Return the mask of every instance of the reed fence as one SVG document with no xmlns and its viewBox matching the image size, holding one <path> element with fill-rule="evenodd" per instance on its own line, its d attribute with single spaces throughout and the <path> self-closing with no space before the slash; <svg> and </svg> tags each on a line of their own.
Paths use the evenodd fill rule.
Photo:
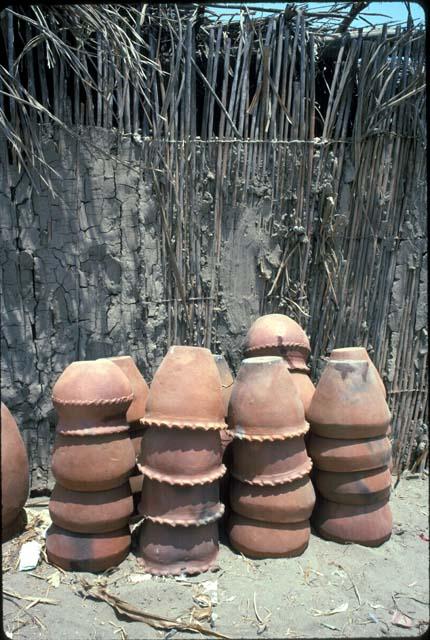
<svg viewBox="0 0 430 640">
<path fill-rule="evenodd" d="M 117 131 L 118 139 L 130 138 L 142 151 L 139 167 L 143 179 L 150 183 L 159 208 L 159 230 L 163 248 L 161 260 L 167 320 L 167 343 L 193 343 L 215 348 L 225 302 L 220 268 L 223 258 L 223 229 L 243 207 L 261 208 L 260 233 L 270 240 L 271 253 L 255 260 L 262 283 L 259 293 L 259 313 L 284 312 L 298 320 L 309 334 L 313 351 L 312 373 L 317 378 L 324 357 L 336 346 L 364 345 L 384 378 L 393 415 L 394 460 L 398 471 L 416 462 L 417 440 L 427 438 L 427 334 L 422 308 L 425 295 L 426 209 L 425 31 L 411 24 L 366 32 L 349 30 L 348 14 L 332 12 L 328 26 L 322 22 L 323 16 L 293 8 L 255 21 L 245 7 L 236 21 L 221 23 L 211 13 L 211 7 L 85 5 L 14 7 L 4 11 L 1 18 L 8 65 L 1 68 L 1 127 L 9 142 L 4 164 L 20 165 L 37 186 L 52 187 L 53 174 L 44 156 L 43 133 L 49 124 L 86 145 L 86 129 L 98 127 Z M 199 212 L 204 205 L 209 211 L 205 227 Z"/>
</svg>

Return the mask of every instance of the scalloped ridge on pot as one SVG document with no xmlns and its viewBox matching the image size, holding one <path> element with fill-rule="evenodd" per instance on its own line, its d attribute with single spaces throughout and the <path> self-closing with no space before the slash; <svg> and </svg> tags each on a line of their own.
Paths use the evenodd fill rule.
<svg viewBox="0 0 430 640">
<path fill-rule="evenodd" d="M 221 478 L 226 473 L 226 469 L 225 465 L 221 464 L 217 467 L 207 472 L 192 476 L 184 474 L 176 474 L 172 475 L 165 473 L 163 473 L 150 467 L 138 463 L 137 466 L 140 471 L 145 477 L 172 485 L 185 486 L 192 486 L 205 484 Z"/>
<path fill-rule="evenodd" d="M 227 528 L 230 542 L 233 548 L 247 556 L 255 558 L 295 557 L 302 554 L 308 545 L 310 536 L 310 525 L 309 520 L 286 524 L 263 522 L 247 518 L 232 512 L 228 521 Z"/>
<path fill-rule="evenodd" d="M 256 319 L 249 329 L 245 339 L 244 352 L 247 357 L 267 355 L 277 355 L 285 358 L 290 369 L 296 369 L 308 371 L 306 361 L 310 353 L 310 345 L 308 337 L 300 325 L 291 318 L 283 314 L 267 314 Z"/>
<path fill-rule="evenodd" d="M 5 541 L 20 531 L 24 521 L 24 515 L 22 511 L 27 499 L 29 490 L 29 466 L 26 448 L 16 422 L 5 404 L 1 401 L 1 488 L 2 510 L 2 540 Z"/>
<path fill-rule="evenodd" d="M 221 384 L 218 370 L 210 350 L 202 347 L 172 346 L 168 351 L 157 370 L 152 381 L 146 406 L 146 413 L 141 422 L 146 425 L 184 428 L 205 429 L 225 429 L 224 408 Z"/>
<path fill-rule="evenodd" d="M 128 525 L 129 519 L 133 512 L 133 501 L 129 483 L 126 482 L 120 486 L 106 491 L 90 492 L 80 492 L 69 490 L 56 483 L 49 502 L 49 512 L 53 523 L 69 531 L 80 533 L 101 533 L 118 530 Z"/>
<path fill-rule="evenodd" d="M 343 348 L 337 348 L 333 350 L 330 354 L 330 360 L 334 360 L 338 361 L 345 360 L 362 360 L 370 362 L 371 368 L 373 368 L 378 380 L 385 399 L 387 398 L 386 389 L 381 376 L 378 370 L 372 361 L 367 351 L 364 347 L 345 347 Z"/>
<path fill-rule="evenodd" d="M 185 484 L 198 484 L 218 478 L 224 473 L 222 465 L 222 452 L 220 431 L 198 429 L 194 431 L 187 429 L 156 427 L 149 427 L 143 435 L 140 454 L 138 459 L 139 467 L 142 473 L 152 478 L 176 484 L 181 481 Z"/>
<path fill-rule="evenodd" d="M 311 480 L 307 475 L 290 483 L 273 486 L 261 486 L 245 484 L 233 478 L 230 483 L 230 505 L 234 512 L 247 518 L 266 522 L 279 523 L 286 523 L 301 522 L 310 518 L 315 504 L 315 492 Z"/>
<path fill-rule="evenodd" d="M 329 359 L 318 383 L 308 414 L 312 433 L 328 438 L 354 439 L 376 437 L 386 435 L 391 419 L 391 415 L 382 393 L 376 371 L 368 360 L 341 360 Z"/>
<path fill-rule="evenodd" d="M 233 461 L 230 471 L 233 476 L 242 482 L 252 484 L 273 486 L 293 481 L 308 474 L 312 468 L 312 462 L 307 453 L 303 436 L 275 442 L 244 441 L 235 439 L 231 445 Z"/>
<path fill-rule="evenodd" d="M 350 542 L 372 547 L 380 545 L 390 538 L 392 530 L 392 516 L 390 507 L 387 500 L 367 505 L 351 505 L 334 503 L 318 496 L 317 504 L 312 517 L 312 523 L 320 536 L 327 539 L 343 543 Z"/>
<path fill-rule="evenodd" d="M 315 467 L 324 471 L 337 472 L 348 472 L 365 471 L 391 465 L 391 444 L 387 437 L 381 437 L 375 438 L 348 440 L 321 437 L 311 433 L 308 444 L 308 452 L 312 459 Z"/>
<path fill-rule="evenodd" d="M 227 419 L 228 413 L 228 406 L 234 382 L 234 378 L 231 372 L 224 355 L 220 354 L 213 354 L 214 361 L 217 367 L 221 382 L 223 399 L 224 405 L 224 411 L 225 419 Z"/>
<path fill-rule="evenodd" d="M 137 553 L 138 557 L 138 563 L 149 573 L 155 575 L 173 576 L 182 574 L 193 575 L 206 571 L 215 565 L 219 553 L 218 534 L 218 523 L 214 522 L 201 526 L 175 527 L 145 520 L 141 526 Z"/>
<path fill-rule="evenodd" d="M 46 548 L 48 560 L 52 563 L 67 571 L 76 571 L 101 572 L 118 565 L 127 557 L 131 543 L 131 537 L 128 527 L 108 533 L 88 534 L 74 533 L 52 524 L 47 531 L 46 540 Z"/>
<path fill-rule="evenodd" d="M 265 356 L 243 359 L 233 389 L 229 404 L 228 423 L 231 431 L 235 437 L 263 437 L 269 439 L 291 437 L 301 435 L 307 431 L 303 406 L 287 366 L 282 358 L 274 356 Z"/>
<path fill-rule="evenodd" d="M 127 410 L 133 399 L 132 389 L 128 378 L 114 363 L 107 359 L 74 362 L 67 367 L 54 385 L 52 393 L 52 401 L 58 413 L 57 432 L 70 435 L 96 435 L 101 432 L 110 433 L 119 432 L 128 430 L 126 415 Z"/>
<path fill-rule="evenodd" d="M 344 473 L 323 471 L 315 469 L 313 476 L 314 481 L 318 491 L 325 499 L 341 504 L 352 504 L 359 505 L 380 502 L 389 498 L 391 486 L 391 474 L 389 469 L 386 465 L 385 467 L 359 472 L 348 472 Z"/>
<path fill-rule="evenodd" d="M 107 358 L 120 368 L 122 372 L 126 375 L 130 383 L 134 398 L 127 411 L 126 418 L 128 423 L 137 422 L 144 417 L 145 413 L 146 404 L 149 392 L 149 386 L 130 355 Z"/>
<path fill-rule="evenodd" d="M 198 485 L 185 486 L 173 485 L 146 478 L 142 488 L 141 500 L 139 506 L 139 513 L 152 521 L 173 526 L 197 526 L 209 523 L 219 519 L 224 514 L 224 505 L 219 502 L 219 483 L 215 482 Z"/>
</svg>

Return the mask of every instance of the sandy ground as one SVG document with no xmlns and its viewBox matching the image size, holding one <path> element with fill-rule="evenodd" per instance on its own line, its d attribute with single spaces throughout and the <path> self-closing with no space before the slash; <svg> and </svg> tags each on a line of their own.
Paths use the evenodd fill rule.
<svg viewBox="0 0 430 640">
<path fill-rule="evenodd" d="M 207 628 L 231 638 L 367 637 L 418 636 L 427 631 L 429 616 L 429 496 L 428 477 L 408 476 L 402 478 L 391 499 L 394 523 L 392 539 L 380 547 L 372 549 L 354 545 L 341 545 L 323 540 L 313 533 L 308 548 L 302 556 L 293 559 L 249 560 L 231 550 L 225 539 L 220 546 L 219 570 L 186 579 L 150 577 L 140 571 L 132 554 L 105 578 L 108 592 L 146 612 L 168 618 L 198 621 Z M 17 572 L 19 549 L 25 539 L 42 539 L 47 509 L 30 500 L 29 529 L 18 538 L 3 545 L 3 628 L 9 638 L 48 639 L 76 638 L 124 640 L 128 638 L 189 638 L 204 637 L 197 633 L 154 629 L 145 623 L 119 617 L 109 604 L 81 595 L 80 576 L 91 582 L 101 578 L 91 574 L 61 573 L 42 559 L 37 567 L 29 572 Z M 218 603 L 209 606 L 210 596 L 200 595 L 209 588 Z M 37 597 L 52 599 L 54 603 L 37 601 Z M 396 626 L 395 619 L 405 626 Z M 34 599 L 19 599 L 17 595 Z"/>
</svg>

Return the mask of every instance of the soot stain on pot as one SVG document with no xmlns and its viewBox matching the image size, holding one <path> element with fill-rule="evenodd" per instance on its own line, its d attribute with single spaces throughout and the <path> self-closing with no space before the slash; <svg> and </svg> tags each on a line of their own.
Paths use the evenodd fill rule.
<svg viewBox="0 0 430 640">
<path fill-rule="evenodd" d="M 348 364 L 344 363 L 334 364 L 334 368 L 340 372 L 343 381 L 347 377 L 349 373 L 353 373 L 354 371 L 354 367 Z"/>
</svg>

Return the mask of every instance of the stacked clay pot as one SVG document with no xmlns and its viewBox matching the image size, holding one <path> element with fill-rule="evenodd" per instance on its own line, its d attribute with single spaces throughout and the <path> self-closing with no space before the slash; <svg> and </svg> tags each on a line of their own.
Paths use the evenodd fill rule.
<svg viewBox="0 0 430 640">
<path fill-rule="evenodd" d="M 310 345 L 308 337 L 298 323 L 288 316 L 281 314 L 268 314 L 258 318 L 251 326 L 246 336 L 244 349 L 245 357 L 266 356 L 270 355 L 283 357 L 287 364 L 298 392 L 303 404 L 306 417 L 315 389 L 309 375 L 309 369 L 306 363 L 310 353 Z"/>
<path fill-rule="evenodd" d="M 318 496 L 312 522 L 321 537 L 339 542 L 352 542 L 368 546 L 378 546 L 391 537 L 392 519 L 389 501 L 391 482 L 391 447 L 387 436 L 391 417 L 385 398 L 385 389 L 378 373 L 364 348 L 334 349 L 319 382 L 308 414 L 311 424 L 309 451 L 314 464 L 313 478 Z"/>
<path fill-rule="evenodd" d="M 27 499 L 29 488 L 29 468 L 27 452 L 16 422 L 6 406 L 1 402 L 1 487 L 2 509 L 2 542 L 5 542 L 20 532 L 24 528 L 26 521 L 25 512 L 23 508 Z"/>
<path fill-rule="evenodd" d="M 75 362 L 67 367 L 54 386 L 52 400 L 58 414 L 58 421 L 52 461 L 52 469 L 56 482 L 49 504 L 50 515 L 53 523 L 47 532 L 46 545 L 48 560 L 66 570 L 97 572 L 105 570 L 122 562 L 129 552 L 131 541 L 128 523 L 133 510 L 133 502 L 128 478 L 135 465 L 135 454 L 129 435 L 126 413 L 133 399 L 132 389 L 128 379 L 118 366 L 106 359 L 93 361 Z"/>
<path fill-rule="evenodd" d="M 286 363 L 280 356 L 262 356 L 243 360 L 234 385 L 230 401 L 228 420 L 234 438 L 232 446 L 233 456 L 230 487 L 230 506 L 232 510 L 228 523 L 228 533 L 232 547 L 250 557 L 286 557 L 300 555 L 308 545 L 310 533 L 309 519 L 315 502 L 315 495 L 309 476 L 312 463 L 306 452 L 304 437 L 309 427 L 305 419 L 303 406 Z"/>
<path fill-rule="evenodd" d="M 215 564 L 218 553 L 218 522 L 225 509 L 219 498 L 219 481 L 224 473 L 220 432 L 226 428 L 220 378 L 213 356 L 207 348 L 175 346 L 170 348 L 154 376 L 147 401 L 145 417 L 141 422 L 147 427 L 143 435 L 138 467 L 145 476 L 139 510 L 145 520 L 141 527 L 138 548 L 139 562 L 147 572 L 157 575 L 195 574 L 206 570 Z"/>
<path fill-rule="evenodd" d="M 123 373 L 127 376 L 131 386 L 133 395 L 133 400 L 127 410 L 126 418 L 130 428 L 129 434 L 135 451 L 136 461 L 140 451 L 142 438 L 145 428 L 140 421 L 144 417 L 146 404 L 149 391 L 148 385 L 133 360 L 130 356 L 117 356 L 108 359 L 119 367 Z M 132 492 L 134 508 L 133 513 L 130 519 L 131 524 L 138 522 L 140 518 L 138 511 L 138 506 L 142 489 L 143 477 L 136 464 L 129 478 L 130 487 Z"/>
<path fill-rule="evenodd" d="M 220 481 L 220 498 L 225 507 L 225 511 L 223 517 L 223 521 L 228 513 L 229 506 L 228 495 L 230 476 L 229 470 L 232 460 L 232 456 L 231 443 L 233 439 L 231 432 L 227 429 L 223 429 L 221 432 L 222 461 L 226 468 L 226 472 Z M 234 382 L 234 379 L 226 360 L 224 356 L 216 353 L 213 357 L 218 370 L 221 382 L 222 392 L 224 407 L 224 417 L 227 426 L 228 408 Z"/>
</svg>

